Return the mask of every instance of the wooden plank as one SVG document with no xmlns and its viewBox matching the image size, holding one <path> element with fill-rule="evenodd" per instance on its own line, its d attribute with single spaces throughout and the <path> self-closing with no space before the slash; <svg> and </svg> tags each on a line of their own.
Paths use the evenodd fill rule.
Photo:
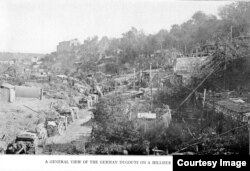
<svg viewBox="0 0 250 171">
<path fill-rule="evenodd" d="M 151 119 L 156 119 L 156 113 L 138 113 L 138 118 L 142 118 Z"/>
</svg>

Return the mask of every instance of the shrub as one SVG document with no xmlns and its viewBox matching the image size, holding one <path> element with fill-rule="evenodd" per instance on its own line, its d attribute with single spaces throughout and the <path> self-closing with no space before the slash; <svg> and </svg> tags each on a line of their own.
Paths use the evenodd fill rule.
<svg viewBox="0 0 250 171">
<path fill-rule="evenodd" d="M 107 63 L 105 66 L 105 72 L 111 74 L 118 74 L 119 72 L 119 66 L 117 64 L 113 63 Z"/>
</svg>

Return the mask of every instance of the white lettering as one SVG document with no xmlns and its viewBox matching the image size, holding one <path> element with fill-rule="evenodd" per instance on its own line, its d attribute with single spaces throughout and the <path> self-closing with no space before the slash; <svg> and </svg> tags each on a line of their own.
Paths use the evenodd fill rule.
<svg viewBox="0 0 250 171">
<path fill-rule="evenodd" d="M 183 166 L 183 160 L 184 159 L 179 159 L 177 162 L 178 166 Z M 182 163 L 180 163 L 181 161 Z"/>
<path fill-rule="evenodd" d="M 211 161 L 212 163 L 212 168 L 215 168 L 217 164 L 217 161 Z"/>
<path fill-rule="evenodd" d="M 243 165 L 243 167 L 246 166 L 246 161 L 223 161 L 221 158 L 220 161 L 220 166 L 233 166 L 237 168 L 241 168 Z"/>
<path fill-rule="evenodd" d="M 180 166 L 208 166 L 214 168 L 216 167 L 217 163 L 217 161 L 202 161 L 201 159 L 197 161 L 183 161 L 183 159 L 180 159 L 177 161 L 177 165 Z"/>
</svg>

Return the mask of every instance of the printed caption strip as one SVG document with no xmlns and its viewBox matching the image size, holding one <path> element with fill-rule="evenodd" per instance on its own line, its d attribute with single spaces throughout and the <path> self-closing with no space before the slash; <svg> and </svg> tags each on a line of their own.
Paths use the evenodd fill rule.
<svg viewBox="0 0 250 171">
<path fill-rule="evenodd" d="M 159 171 L 172 171 L 173 169 L 172 156 L 58 156 L 44 156 L 42 155 L 40 156 L 4 155 L 0 156 L 0 160 L 5 162 L 1 162 L 0 169 L 1 170 L 15 171 L 21 168 L 26 171 L 44 171 L 42 170 L 51 171 L 67 171 L 72 170 L 77 171 L 81 171 L 86 168 L 89 171 L 104 170 L 115 171 L 119 170 L 120 171 L 128 171 L 128 169 L 139 170 L 144 170 L 144 171 L 153 169 Z"/>
</svg>

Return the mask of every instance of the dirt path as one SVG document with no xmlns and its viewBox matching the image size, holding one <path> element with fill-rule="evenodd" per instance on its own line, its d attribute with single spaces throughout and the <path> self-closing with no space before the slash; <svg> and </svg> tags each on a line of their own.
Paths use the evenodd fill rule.
<svg viewBox="0 0 250 171">
<path fill-rule="evenodd" d="M 79 119 L 76 120 L 68 126 L 67 130 L 60 136 L 56 136 L 48 138 L 47 143 L 48 144 L 63 144 L 70 143 L 74 141 L 81 141 L 84 143 L 86 142 L 88 137 L 90 136 L 92 129 L 92 127 L 88 125 L 85 126 L 84 123 L 88 122 L 91 118 L 91 116 L 92 112 L 88 110 L 84 109 L 83 109 L 79 111 Z"/>
</svg>

